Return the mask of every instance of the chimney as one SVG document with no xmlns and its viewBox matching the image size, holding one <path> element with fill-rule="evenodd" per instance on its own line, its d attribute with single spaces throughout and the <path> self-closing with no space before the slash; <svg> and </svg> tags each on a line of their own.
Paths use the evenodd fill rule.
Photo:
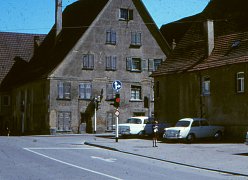
<svg viewBox="0 0 248 180">
<path fill-rule="evenodd" d="M 55 3 L 56 8 L 55 6 L 56 11 L 55 14 L 56 12 L 55 16 L 56 30 L 56 35 L 57 37 L 60 32 L 61 32 L 62 28 L 62 0 L 56 0 L 56 5 Z"/>
<path fill-rule="evenodd" d="M 214 48 L 214 24 L 213 20 L 209 20 L 209 19 L 205 22 L 204 23 L 204 27 L 207 43 L 207 55 L 210 56 Z"/>
<path fill-rule="evenodd" d="M 40 45 L 40 37 L 38 36 L 34 36 L 34 54 L 35 54 L 37 50 Z"/>
</svg>

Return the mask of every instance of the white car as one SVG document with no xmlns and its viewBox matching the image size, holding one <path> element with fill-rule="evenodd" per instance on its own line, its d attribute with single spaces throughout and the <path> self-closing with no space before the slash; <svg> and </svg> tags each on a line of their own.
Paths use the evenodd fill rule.
<svg viewBox="0 0 248 180">
<path fill-rule="evenodd" d="M 175 127 L 165 128 L 165 132 L 164 133 L 163 138 L 168 139 L 180 139 L 185 140 L 189 142 L 191 142 L 195 139 L 202 138 L 206 138 L 213 137 L 217 139 L 218 140 L 220 140 L 224 132 L 224 127 L 220 126 L 215 126 L 209 125 L 208 121 L 206 119 L 200 118 L 183 118 L 185 119 L 181 119 L 176 123 Z"/>
</svg>

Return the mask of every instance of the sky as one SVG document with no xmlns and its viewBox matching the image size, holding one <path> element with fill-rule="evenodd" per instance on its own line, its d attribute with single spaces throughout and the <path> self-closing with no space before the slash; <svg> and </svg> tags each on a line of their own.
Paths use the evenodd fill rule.
<svg viewBox="0 0 248 180">
<path fill-rule="evenodd" d="M 46 34 L 49 32 L 55 21 L 55 0 L 0 0 L 0 32 L 18 32 L 23 33 Z M 163 25 L 201 12 L 206 6 L 210 0 L 142 0 L 148 10 L 150 14 L 159 28 Z M 63 0 L 63 8 L 78 0 Z"/>
</svg>

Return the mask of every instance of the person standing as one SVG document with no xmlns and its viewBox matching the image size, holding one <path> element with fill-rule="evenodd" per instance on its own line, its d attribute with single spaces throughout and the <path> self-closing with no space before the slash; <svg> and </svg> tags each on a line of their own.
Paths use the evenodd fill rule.
<svg viewBox="0 0 248 180">
<path fill-rule="evenodd" d="M 157 142 L 158 128 L 158 121 L 154 121 L 154 123 L 152 127 L 153 129 L 153 147 L 159 147 L 157 146 Z"/>
</svg>

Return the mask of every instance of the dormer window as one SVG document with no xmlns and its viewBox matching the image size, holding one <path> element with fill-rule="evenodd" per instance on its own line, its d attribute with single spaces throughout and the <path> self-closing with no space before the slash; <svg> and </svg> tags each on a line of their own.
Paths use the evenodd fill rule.
<svg viewBox="0 0 248 180">
<path fill-rule="evenodd" d="M 133 20 L 133 10 L 132 9 L 128 9 L 120 8 L 119 13 L 119 20 L 123 20 L 126 21 Z"/>
</svg>

